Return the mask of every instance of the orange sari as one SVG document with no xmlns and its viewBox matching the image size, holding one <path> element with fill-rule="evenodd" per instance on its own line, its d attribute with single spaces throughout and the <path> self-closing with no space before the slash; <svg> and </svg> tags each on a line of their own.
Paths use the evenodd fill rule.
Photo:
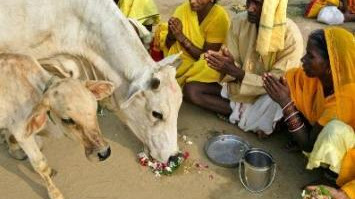
<svg viewBox="0 0 355 199">
<path fill-rule="evenodd" d="M 325 98 L 323 94 L 323 89 L 320 80 L 317 78 L 311 78 L 307 77 L 302 68 L 298 68 L 291 70 L 286 73 L 286 78 L 291 92 L 291 96 L 298 110 L 301 111 L 311 124 L 315 124 L 317 122 L 323 126 L 333 119 L 337 119 L 342 121 L 355 128 L 355 66 L 355 39 L 353 34 L 341 28 L 331 27 L 325 29 L 325 34 L 329 56 L 334 87 L 334 94 Z"/>
</svg>

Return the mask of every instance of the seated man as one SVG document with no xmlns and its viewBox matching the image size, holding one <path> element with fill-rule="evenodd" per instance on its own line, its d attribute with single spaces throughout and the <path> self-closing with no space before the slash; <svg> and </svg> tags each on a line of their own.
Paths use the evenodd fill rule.
<svg viewBox="0 0 355 199">
<path fill-rule="evenodd" d="M 302 36 L 297 26 L 291 20 L 286 18 L 286 13 L 287 1 L 283 0 L 247 0 L 247 12 L 240 13 L 233 17 L 226 40 L 226 48 L 222 48 L 219 52 L 213 51 L 209 51 L 204 55 L 210 67 L 220 72 L 222 81 L 222 87 L 219 83 L 205 85 L 197 82 L 186 85 L 186 88 L 190 93 L 188 100 L 195 104 L 223 115 L 229 117 L 230 122 L 234 123 L 239 122 L 239 127 L 245 131 L 252 131 L 257 132 L 261 135 L 266 134 L 270 134 L 273 130 L 273 124 L 282 117 L 282 113 L 281 108 L 268 97 L 263 86 L 262 76 L 265 72 L 269 72 L 277 76 L 281 76 L 287 68 L 298 65 L 303 52 L 303 43 Z"/>
</svg>

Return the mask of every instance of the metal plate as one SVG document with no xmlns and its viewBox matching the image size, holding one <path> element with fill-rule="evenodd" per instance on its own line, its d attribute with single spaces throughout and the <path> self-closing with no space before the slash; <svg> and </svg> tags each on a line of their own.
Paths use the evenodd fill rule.
<svg viewBox="0 0 355 199">
<path fill-rule="evenodd" d="M 237 167 L 245 152 L 247 150 L 250 148 L 249 144 L 241 138 L 235 135 L 218 135 L 220 136 L 213 137 L 209 139 L 205 145 L 204 149 L 207 156 L 212 162 L 220 166 L 225 167 L 234 168 L 232 167 Z"/>
</svg>

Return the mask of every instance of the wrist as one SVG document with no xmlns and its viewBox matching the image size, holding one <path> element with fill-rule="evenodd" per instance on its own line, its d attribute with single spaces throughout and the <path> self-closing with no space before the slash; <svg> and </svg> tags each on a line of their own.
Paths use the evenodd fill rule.
<svg viewBox="0 0 355 199">
<path fill-rule="evenodd" d="M 285 100 L 280 100 L 279 105 L 282 107 L 280 108 L 284 108 L 289 104 L 290 104 L 292 100 L 288 97 L 289 98 L 283 99 Z"/>
<path fill-rule="evenodd" d="M 176 40 L 181 43 L 183 43 L 186 39 L 186 37 L 182 34 L 179 34 L 175 35 Z"/>
<path fill-rule="evenodd" d="M 237 82 L 242 82 L 245 76 L 245 71 L 239 68 L 234 65 L 230 67 L 233 68 L 229 74 L 230 75 L 234 77 L 235 77 Z"/>
<path fill-rule="evenodd" d="M 338 195 L 339 199 L 350 199 L 347 194 L 346 192 L 341 189 L 338 189 Z"/>
</svg>

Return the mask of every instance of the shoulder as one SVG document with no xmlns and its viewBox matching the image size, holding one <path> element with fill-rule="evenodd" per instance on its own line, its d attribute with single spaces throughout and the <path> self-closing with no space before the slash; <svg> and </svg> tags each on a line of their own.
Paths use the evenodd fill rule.
<svg viewBox="0 0 355 199">
<path fill-rule="evenodd" d="M 244 12 L 236 13 L 231 14 L 231 24 L 234 26 L 238 26 L 243 25 L 247 23 L 249 23 L 247 17 L 247 13 L 246 11 L 242 11 Z"/>
<path fill-rule="evenodd" d="M 286 26 L 286 40 L 290 40 L 294 42 L 301 42 L 303 45 L 303 38 L 299 28 L 294 21 L 288 18 L 287 17 Z"/>
<path fill-rule="evenodd" d="M 185 2 L 176 7 L 175 12 L 175 13 L 181 11 L 181 10 L 185 10 L 186 9 L 190 6 L 188 1 L 186 2 Z"/>
<path fill-rule="evenodd" d="M 215 23 L 225 24 L 229 24 L 229 16 L 226 10 L 222 6 L 215 4 L 217 5 L 214 5 L 209 14 L 211 20 L 212 19 L 214 19 L 212 20 L 216 22 Z"/>
</svg>

